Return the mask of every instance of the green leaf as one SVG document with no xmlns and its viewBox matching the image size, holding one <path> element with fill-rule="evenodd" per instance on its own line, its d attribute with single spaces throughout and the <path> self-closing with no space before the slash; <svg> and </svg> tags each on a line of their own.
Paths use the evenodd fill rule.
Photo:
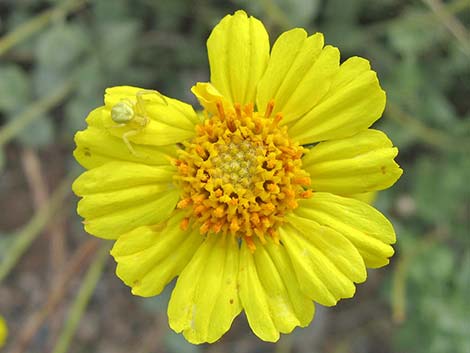
<svg viewBox="0 0 470 353">
<path fill-rule="evenodd" d="M 422 104 L 420 104 L 420 110 L 419 116 L 425 117 L 426 121 L 435 126 L 446 129 L 457 120 L 455 110 L 449 101 L 440 89 L 434 86 L 427 86 L 422 97 Z"/>
<path fill-rule="evenodd" d="M 320 6 L 320 0 L 280 0 L 264 1 L 236 0 L 235 2 L 242 8 L 246 9 L 249 13 L 263 19 L 263 21 L 269 21 L 269 18 L 277 18 L 279 21 L 279 16 L 286 18 L 280 25 L 285 25 L 289 24 L 298 27 L 310 27 L 311 23 L 318 13 Z"/>
<path fill-rule="evenodd" d="M 395 65 L 394 66 L 392 72 L 382 82 L 383 85 L 391 101 L 393 101 L 402 106 L 405 106 L 416 109 L 416 105 L 420 106 L 420 101 L 416 98 L 425 79 L 425 75 L 422 71 L 420 64 L 414 57 L 406 57 Z"/>
<path fill-rule="evenodd" d="M 56 68 L 48 66 L 38 66 L 31 75 L 33 87 L 34 92 L 36 97 L 41 97 L 45 96 L 51 92 L 55 90 L 66 81 L 69 76 L 65 70 L 57 70 Z"/>
<path fill-rule="evenodd" d="M 152 15 L 156 17 L 158 22 L 158 29 L 160 30 L 176 32 L 180 30 L 181 23 L 184 23 L 186 16 L 191 15 L 191 10 L 188 6 L 188 3 L 185 1 L 149 1 L 148 5 L 152 7 L 153 12 Z M 146 9 L 147 15 L 148 13 L 148 9 Z"/>
<path fill-rule="evenodd" d="M 464 255 L 461 262 L 459 266 L 460 270 L 456 274 L 456 283 L 458 290 L 462 293 L 465 298 L 470 298 L 470 247 Z M 469 308 L 470 311 L 470 305 Z"/>
<path fill-rule="evenodd" d="M 8 64 L 0 66 L 0 111 L 6 112 L 11 114 L 21 109 L 29 100 L 31 91 L 29 78 L 22 68 L 14 64 Z"/>
<path fill-rule="evenodd" d="M 416 142 L 416 133 L 409 129 L 404 129 L 403 126 L 398 124 L 394 121 L 388 118 L 386 114 L 383 119 L 379 120 L 379 122 L 375 127 L 385 132 L 389 138 L 393 141 L 394 146 L 397 146 L 400 152 L 398 153 L 402 153 Z"/>
<path fill-rule="evenodd" d="M 54 127 L 51 118 L 47 116 L 43 116 L 38 118 L 31 123 L 22 130 L 17 137 L 18 140 L 22 145 L 30 147 L 42 147 L 48 145 L 52 143 L 54 139 Z"/>
<path fill-rule="evenodd" d="M 77 131 L 85 129 L 87 125 L 85 120 L 87 116 L 93 109 L 101 104 L 101 100 L 96 96 L 76 96 L 67 103 L 65 107 L 65 114 L 63 127 L 63 131 L 67 137 L 68 140 L 71 141 L 73 136 Z"/>
<path fill-rule="evenodd" d="M 464 202 L 469 200 L 470 194 L 468 187 L 468 181 L 470 177 L 470 160 L 463 154 L 450 154 L 446 161 L 441 161 L 428 158 L 422 158 L 417 165 L 418 172 L 415 182 L 415 194 L 417 204 L 417 208 L 426 219 L 432 223 L 439 223 L 453 225 L 460 212 L 464 211 Z"/>
<path fill-rule="evenodd" d="M 35 56 L 39 66 L 51 68 L 55 69 L 57 71 L 63 71 L 70 67 L 84 52 L 88 48 L 89 40 L 83 28 L 77 24 L 64 23 L 60 23 L 46 30 L 40 37 L 35 48 Z"/>
<path fill-rule="evenodd" d="M 338 23 L 347 24 L 345 23 L 352 24 L 357 23 L 360 12 L 364 1 L 362 0 L 351 1 L 335 0 L 328 0 L 325 5 L 324 15 L 326 19 L 326 22 L 340 24 Z"/>
<path fill-rule="evenodd" d="M 415 256 L 410 261 L 407 289 L 407 298 L 408 318 L 398 330 L 395 336 L 398 351 L 407 351 L 419 353 L 426 353 L 433 352 L 437 353 L 450 352 L 466 353 L 470 347 L 468 343 L 468 328 L 470 313 L 470 307 L 468 303 L 468 293 L 458 285 L 462 278 L 460 271 L 470 264 L 467 255 L 462 263 L 458 263 L 457 259 L 458 255 L 452 248 L 434 238 L 434 243 L 430 248 L 425 242 L 409 244 L 415 252 Z M 415 248 L 416 244 L 421 244 L 421 248 Z M 415 339 L 418 332 L 420 339 Z M 470 277 L 466 277 L 467 284 Z"/>
<path fill-rule="evenodd" d="M 52 27 L 42 34 L 36 44 L 34 54 L 37 61 L 37 65 L 32 73 L 35 95 L 39 97 L 46 95 L 69 79 L 74 73 L 74 69 L 79 60 L 83 58 L 88 48 L 90 42 L 83 28 L 77 24 L 65 23 L 59 23 Z"/>
<path fill-rule="evenodd" d="M 434 47 L 445 38 L 444 33 L 440 26 L 436 26 L 435 22 L 431 21 L 427 21 L 425 17 L 426 13 L 422 9 L 410 8 L 388 28 L 387 35 L 390 41 L 392 47 L 396 49 L 401 54 L 405 56 L 415 56 L 425 51 Z"/>
<path fill-rule="evenodd" d="M 275 2 L 279 7 L 286 15 L 289 19 L 289 23 L 295 24 L 295 26 L 308 27 L 311 22 L 318 12 L 320 4 L 320 0 L 275 0 Z"/>
<path fill-rule="evenodd" d="M 100 57 L 104 64 L 105 71 L 114 75 L 119 75 L 121 71 L 129 69 L 128 65 L 135 50 L 135 46 L 137 41 L 137 37 L 139 30 L 139 22 L 132 20 L 125 21 L 107 22 L 99 24 L 98 37 L 99 35 L 99 44 L 98 48 Z"/>
<path fill-rule="evenodd" d="M 115 0 L 111 1 L 107 0 L 94 0 L 93 2 L 92 11 L 97 23 L 101 23 L 111 21 L 111 22 L 119 20 L 128 18 L 130 12 L 130 8 L 131 3 L 126 0 Z"/>
<path fill-rule="evenodd" d="M 103 93 L 105 87 L 103 87 L 104 76 L 101 71 L 99 61 L 92 56 L 77 69 L 77 78 L 78 82 L 77 87 L 77 93 L 66 103 L 64 121 L 62 132 L 64 133 L 67 140 L 71 141 L 74 134 L 78 131 L 86 128 L 85 120 L 89 113 L 95 108 L 103 104 Z"/>
</svg>

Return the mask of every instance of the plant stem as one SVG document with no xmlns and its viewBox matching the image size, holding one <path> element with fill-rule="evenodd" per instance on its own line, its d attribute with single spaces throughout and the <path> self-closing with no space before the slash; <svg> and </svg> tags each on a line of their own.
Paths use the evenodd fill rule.
<svg viewBox="0 0 470 353">
<path fill-rule="evenodd" d="M 81 285 L 78 293 L 73 303 L 62 331 L 52 352 L 55 353 L 63 353 L 67 352 L 76 330 L 86 308 L 100 278 L 104 269 L 110 248 L 109 244 L 105 243 L 100 249 L 95 259 L 89 268 Z"/>
<path fill-rule="evenodd" d="M 65 199 L 70 193 L 71 176 L 68 176 L 62 181 L 44 207 L 39 210 L 29 222 L 29 223 L 24 226 L 15 237 L 14 243 L 11 246 L 6 253 L 5 259 L 0 265 L 0 283 L 9 274 L 21 257 L 27 250 L 33 242 L 49 222 L 59 209 L 60 210 Z"/>
<path fill-rule="evenodd" d="M 272 0 L 262 0 L 261 3 L 264 9 L 269 16 L 273 21 L 275 23 L 282 29 L 285 29 L 293 27 L 292 23 L 279 6 Z"/>
<path fill-rule="evenodd" d="M 48 295 L 43 305 L 34 312 L 29 315 L 27 319 L 21 326 L 21 331 L 15 336 L 9 353 L 22 353 L 26 351 L 40 330 L 48 316 L 55 312 L 56 308 L 65 300 L 67 290 L 70 285 L 79 275 L 82 270 L 87 267 L 91 258 L 95 255 L 99 245 L 99 240 L 95 239 L 90 239 L 80 245 L 70 258 L 65 267 L 61 268 L 61 272 L 57 279 L 48 291 Z"/>
<path fill-rule="evenodd" d="M 62 101 L 72 90 L 75 85 L 74 80 L 72 79 L 66 82 L 55 90 L 49 95 L 40 99 L 32 104 L 16 116 L 11 119 L 0 131 L 0 148 L 17 135 L 23 128 Z"/>
<path fill-rule="evenodd" d="M 387 116 L 391 119 L 402 125 L 413 132 L 420 140 L 430 145 L 435 146 L 441 149 L 454 150 L 465 150 L 470 147 L 467 141 L 459 141 L 454 137 L 440 130 L 428 126 L 420 120 L 404 111 L 401 107 L 389 101 L 386 108 Z"/>
<path fill-rule="evenodd" d="M 464 53 L 470 58 L 470 36 L 466 29 L 458 19 L 458 18 L 448 11 L 442 2 L 438 0 L 422 0 L 426 3 L 436 16 L 437 18 L 459 42 Z"/>
<path fill-rule="evenodd" d="M 45 11 L 26 22 L 20 25 L 11 32 L 0 38 L 0 57 L 13 47 L 33 35 L 38 33 L 41 29 L 47 25 L 55 18 L 64 16 L 76 10 L 86 3 L 88 0 L 71 0 L 60 3 L 54 8 Z"/>
<path fill-rule="evenodd" d="M 364 28 L 366 33 L 373 35 L 377 35 L 382 34 L 387 31 L 390 27 L 399 25 L 405 21 L 411 20 L 406 16 L 398 16 L 393 18 L 375 23 L 367 25 Z M 449 3 L 443 4 L 443 8 L 450 14 L 454 15 L 464 10 L 470 6 L 470 2 L 467 0 L 456 0 Z M 431 12 L 423 12 L 418 14 L 413 14 L 413 22 L 421 25 L 425 25 L 430 23 L 435 22 L 435 14 Z"/>
<path fill-rule="evenodd" d="M 421 238 L 411 250 L 407 250 L 400 254 L 397 266 L 392 276 L 392 295 L 391 299 L 392 313 L 392 319 L 394 323 L 400 324 L 406 320 L 406 311 L 407 281 L 409 270 L 417 256 L 426 251 L 430 247 L 440 242 L 445 240 L 447 236 L 442 234 L 437 230 L 436 230 Z"/>
</svg>

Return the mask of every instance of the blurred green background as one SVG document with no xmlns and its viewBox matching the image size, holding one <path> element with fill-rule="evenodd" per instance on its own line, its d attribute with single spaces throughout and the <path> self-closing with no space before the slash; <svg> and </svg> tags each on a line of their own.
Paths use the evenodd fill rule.
<svg viewBox="0 0 470 353">
<path fill-rule="evenodd" d="M 5 352 L 136 352 L 140 353 L 265 352 L 359 352 L 470 353 L 470 0 L 381 0 L 263 0 L 259 1 L 171 0 L 0 0 L 0 313 L 8 321 L 10 332 Z M 101 104 L 105 87 L 126 84 L 145 87 L 196 104 L 188 89 L 196 82 L 209 80 L 205 42 L 213 26 L 225 15 L 241 7 L 265 22 L 272 41 L 284 30 L 297 26 L 325 33 L 327 43 L 340 47 L 343 59 L 356 55 L 370 59 L 388 96 L 387 109 L 377 127 L 386 131 L 400 151 L 398 160 L 406 173 L 392 189 L 379 194 L 376 206 L 393 220 L 398 235 L 397 252 L 388 267 L 370 272 L 368 281 L 358 286 L 357 295 L 333 308 L 317 307 L 316 318 L 308 328 L 296 330 L 275 344 L 262 343 L 250 331 L 243 316 L 236 320 L 231 331 L 214 345 L 192 346 L 168 329 L 166 311 L 169 290 L 157 298 L 137 298 L 114 276 L 114 264 L 102 242 L 85 235 L 75 210 L 76 200 L 70 193 L 70 181 L 80 170 L 72 158 L 74 132 L 85 127 L 84 119 L 90 110 Z"/>
</svg>

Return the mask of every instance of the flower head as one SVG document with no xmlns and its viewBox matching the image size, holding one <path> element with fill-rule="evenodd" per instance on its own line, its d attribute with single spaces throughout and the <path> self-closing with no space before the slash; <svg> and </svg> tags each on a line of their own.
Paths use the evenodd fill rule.
<svg viewBox="0 0 470 353">
<path fill-rule="evenodd" d="M 324 45 L 323 34 L 308 35 L 300 28 L 282 33 L 270 50 L 268 35 L 262 23 L 241 10 L 228 15 L 215 27 L 208 40 L 211 83 L 198 83 L 191 89 L 203 107 L 203 113 L 196 113 L 191 106 L 152 90 L 125 86 L 106 89 L 105 105 L 91 112 L 87 119 L 88 129 L 77 133 L 75 157 L 88 170 L 75 181 L 73 189 L 81 198 L 77 211 L 84 219 L 85 228 L 91 235 L 117 240 L 111 252 L 117 263 L 117 275 L 132 288 L 132 294 L 148 297 L 159 294 L 169 282 L 178 277 L 168 308 L 170 326 L 193 343 L 214 342 L 229 329 L 234 318 L 243 310 L 254 333 L 265 341 L 276 341 L 280 334 L 311 323 L 314 313 L 314 302 L 329 306 L 354 295 L 355 284 L 366 280 L 366 267 L 376 268 L 386 265 L 393 254 L 395 235 L 392 225 L 379 211 L 357 199 L 355 195 L 385 189 L 394 184 L 403 172 L 394 161 L 397 151 L 384 133 L 369 128 L 381 115 L 385 106 L 385 94 L 367 60 L 355 56 L 340 64 L 338 48 Z"/>
</svg>

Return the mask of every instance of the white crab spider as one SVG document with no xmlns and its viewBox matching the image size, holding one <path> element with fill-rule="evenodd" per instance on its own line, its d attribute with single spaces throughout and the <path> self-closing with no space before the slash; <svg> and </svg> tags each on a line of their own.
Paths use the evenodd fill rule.
<svg viewBox="0 0 470 353">
<path fill-rule="evenodd" d="M 111 110 L 111 120 L 118 124 L 113 127 L 124 127 L 133 122 L 138 126 L 136 128 L 123 133 L 122 138 L 128 149 L 133 155 L 137 155 L 129 140 L 129 138 L 140 133 L 150 121 L 150 118 L 146 115 L 146 111 L 143 102 L 144 101 L 143 96 L 147 94 L 156 94 L 161 98 L 165 105 L 168 105 L 165 97 L 158 92 L 153 90 L 141 90 L 136 93 L 136 103 L 127 98 L 122 100 L 114 105 Z"/>
</svg>

